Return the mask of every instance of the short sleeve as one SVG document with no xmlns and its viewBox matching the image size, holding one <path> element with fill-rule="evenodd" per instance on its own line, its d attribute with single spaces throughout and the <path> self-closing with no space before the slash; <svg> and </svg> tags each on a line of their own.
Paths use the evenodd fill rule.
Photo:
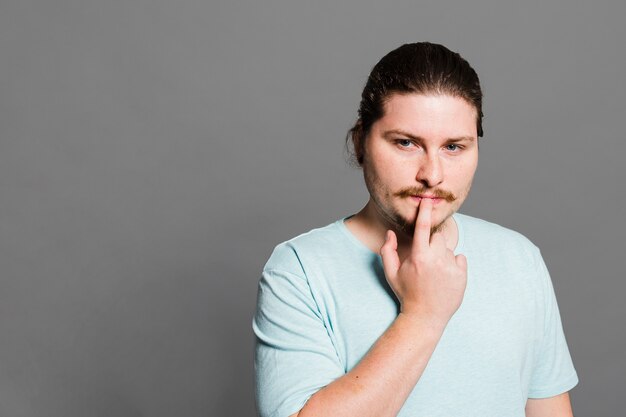
<svg viewBox="0 0 626 417">
<path fill-rule="evenodd" d="M 568 391 L 578 384 L 578 378 L 568 348 L 564 334 L 561 320 L 553 285 L 544 261 L 540 256 L 537 265 L 537 269 L 542 301 L 540 303 L 543 310 L 543 324 L 542 333 L 538 340 L 539 345 L 535 353 L 535 360 L 528 394 L 528 398 L 546 398 L 561 394 Z"/>
<path fill-rule="evenodd" d="M 338 357 L 308 283 L 305 278 L 290 272 L 269 269 L 265 269 L 259 282 L 257 308 L 252 325 L 256 336 L 255 355 L 255 367 L 257 407 L 261 417 L 287 417 L 299 411 L 313 394 L 345 373 Z"/>
</svg>

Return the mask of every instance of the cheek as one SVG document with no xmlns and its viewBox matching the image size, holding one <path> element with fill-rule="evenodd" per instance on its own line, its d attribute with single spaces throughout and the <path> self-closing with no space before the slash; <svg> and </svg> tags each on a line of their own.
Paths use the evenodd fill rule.
<svg viewBox="0 0 626 417">
<path fill-rule="evenodd" d="M 461 186 L 466 184 L 470 184 L 472 180 L 476 170 L 477 165 L 475 159 L 470 159 L 465 161 L 459 161 L 451 164 L 448 168 L 449 177 L 456 185 Z"/>
<path fill-rule="evenodd" d="M 461 175 L 456 184 L 458 196 L 462 198 L 462 201 L 466 199 L 470 191 L 472 184 L 473 180 L 474 170 L 469 170 L 461 173 Z"/>
<path fill-rule="evenodd" d="M 380 187 L 396 191 L 399 189 L 411 184 L 410 176 L 405 168 L 400 164 L 391 162 L 388 164 L 379 164 L 376 168 L 375 172 L 376 180 Z"/>
<path fill-rule="evenodd" d="M 393 161 L 386 159 L 382 157 L 379 157 L 374 160 L 369 160 L 363 167 L 367 172 L 371 179 L 378 183 L 386 183 L 395 176 L 395 173 L 397 173 L 397 164 L 395 167 Z"/>
</svg>

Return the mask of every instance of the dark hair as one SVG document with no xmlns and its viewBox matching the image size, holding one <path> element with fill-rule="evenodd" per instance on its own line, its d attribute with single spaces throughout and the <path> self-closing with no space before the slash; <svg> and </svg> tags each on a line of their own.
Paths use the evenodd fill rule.
<svg viewBox="0 0 626 417">
<path fill-rule="evenodd" d="M 483 137 L 482 120 L 482 92 L 477 74 L 465 59 L 441 45 L 424 42 L 403 45 L 384 56 L 373 68 L 363 90 L 356 123 L 347 133 L 346 146 L 351 138 L 355 158 L 359 166 L 363 163 L 364 142 L 370 131 L 372 125 L 384 115 L 384 103 L 393 93 L 444 94 L 462 98 L 475 107 L 477 114 L 477 132 L 479 137 Z"/>
</svg>

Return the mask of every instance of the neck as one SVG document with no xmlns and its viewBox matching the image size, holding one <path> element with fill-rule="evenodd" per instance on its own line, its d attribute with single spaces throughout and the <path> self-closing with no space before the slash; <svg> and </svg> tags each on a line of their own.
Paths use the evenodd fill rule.
<svg viewBox="0 0 626 417">
<path fill-rule="evenodd" d="M 358 239 L 373 252 L 379 253 L 381 247 L 384 243 L 385 235 L 387 230 L 392 230 L 396 235 L 398 242 L 398 254 L 402 260 L 409 253 L 412 244 L 413 236 L 409 235 L 393 226 L 380 215 L 374 207 L 374 203 L 370 200 L 363 209 L 356 214 L 345 221 L 346 226 L 352 233 Z M 442 223 L 440 232 L 445 237 L 447 249 L 454 250 L 458 241 L 458 229 L 454 220 L 451 215 Z"/>
</svg>

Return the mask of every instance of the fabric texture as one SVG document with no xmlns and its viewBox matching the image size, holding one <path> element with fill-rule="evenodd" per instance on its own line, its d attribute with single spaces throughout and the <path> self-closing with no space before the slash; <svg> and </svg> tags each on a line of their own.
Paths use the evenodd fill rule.
<svg viewBox="0 0 626 417">
<path fill-rule="evenodd" d="M 527 399 L 550 397 L 568 391 L 579 382 L 569 353 L 550 276 L 537 247 L 519 233 L 479 219 L 457 213 L 453 217 L 460 232 L 455 254 L 463 253 L 468 259 L 468 280 L 463 302 L 448 324 L 424 372 L 398 415 L 402 417 L 469 416 L 483 417 L 498 416 L 523 417 Z M 343 218 L 325 227 L 310 231 L 277 246 L 265 266 L 259 284 L 257 308 L 252 325 L 256 336 L 255 363 L 257 406 L 261 417 L 286 417 L 299 411 L 313 394 L 353 368 L 398 315 L 399 305 L 385 278 L 380 256 L 366 248 L 346 227 Z"/>
</svg>

